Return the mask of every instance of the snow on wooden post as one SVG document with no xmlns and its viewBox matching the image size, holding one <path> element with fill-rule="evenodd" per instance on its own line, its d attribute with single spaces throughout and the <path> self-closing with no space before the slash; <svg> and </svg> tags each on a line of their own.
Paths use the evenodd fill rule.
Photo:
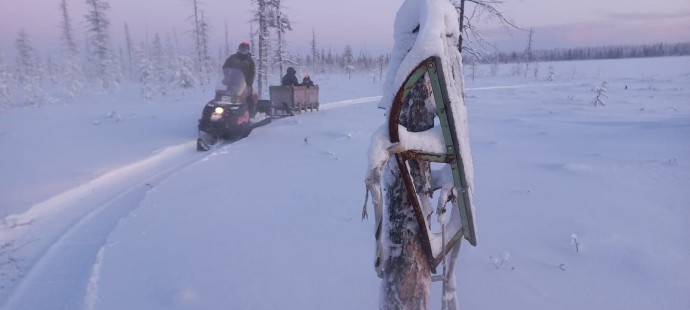
<svg viewBox="0 0 690 310">
<path fill-rule="evenodd" d="M 405 0 L 396 16 L 394 34 L 395 42 L 379 107 L 386 109 L 388 120 L 373 134 L 369 151 L 369 171 L 365 183 L 374 203 L 375 217 L 376 257 L 374 265 L 378 276 L 382 279 L 379 309 L 428 309 L 431 281 L 431 273 L 446 254 L 450 253 L 449 264 L 440 278 L 444 280 L 443 295 L 443 309 L 457 309 L 457 298 L 455 288 L 454 266 L 462 235 L 472 244 L 476 244 L 474 229 L 472 194 L 473 178 L 466 109 L 463 96 L 462 63 L 461 56 L 457 48 L 460 34 L 457 13 L 448 0 Z M 444 199 L 439 198 L 439 203 L 452 202 L 454 206 L 450 221 L 450 233 L 432 232 L 426 224 L 432 212 L 432 179 L 435 187 L 441 186 Z M 446 172 L 435 170 L 433 179 L 429 161 L 447 164 Z M 433 127 L 437 119 L 442 126 Z M 363 218 L 368 217 L 364 209 Z"/>
<path fill-rule="evenodd" d="M 389 251 L 383 269 L 381 309 L 428 309 L 429 295 L 431 279 L 431 272 L 422 242 L 418 223 L 415 216 L 412 203 L 408 197 L 404 183 L 397 165 L 392 164 L 392 180 L 387 186 L 386 193 L 386 203 L 388 207 L 388 231 Z M 430 92 L 424 79 L 420 79 L 415 83 L 407 97 L 402 101 L 406 103 L 398 119 L 400 125 L 405 126 L 409 132 L 418 132 L 433 128 L 435 111 L 434 106 L 426 104 L 430 96 Z M 426 199 L 431 191 L 431 176 L 430 165 L 427 161 L 415 160 L 409 160 L 410 172 L 415 186 L 419 191 L 420 198 Z"/>
</svg>

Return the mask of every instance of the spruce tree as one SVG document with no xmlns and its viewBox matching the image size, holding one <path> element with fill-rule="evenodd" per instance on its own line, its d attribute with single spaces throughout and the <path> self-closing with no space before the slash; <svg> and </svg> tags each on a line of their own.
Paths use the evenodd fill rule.
<svg viewBox="0 0 690 310">
<path fill-rule="evenodd" d="M 30 40 L 25 30 L 21 29 L 18 37 L 15 42 L 18 52 L 17 64 L 18 81 L 22 88 L 23 96 L 23 103 L 29 105 L 38 105 L 42 103 L 45 95 L 41 85 L 41 71 L 39 67 L 39 62 Z"/>
<path fill-rule="evenodd" d="M 60 9 L 62 17 L 61 27 L 62 33 L 61 39 L 66 56 L 62 66 L 62 73 L 61 82 L 63 91 L 67 97 L 67 98 L 72 99 L 82 94 L 83 92 L 85 80 L 81 61 L 74 36 L 74 31 L 68 9 L 66 0 L 61 0 Z"/>
<path fill-rule="evenodd" d="M 0 53 L 0 108 L 8 107 L 12 104 L 13 86 L 13 76 L 10 68 L 4 62 L 4 57 L 2 53 Z"/>
<path fill-rule="evenodd" d="M 179 89 L 184 96 L 186 90 L 196 87 L 198 82 L 193 73 L 194 63 L 192 59 L 184 55 L 180 55 L 177 59 L 177 68 L 175 72 L 174 81 L 173 85 Z"/>
<path fill-rule="evenodd" d="M 102 86 L 106 89 L 113 89 L 117 87 L 120 80 L 121 72 L 111 50 L 110 45 L 109 28 L 110 22 L 107 17 L 107 13 L 110 8 L 109 4 L 103 0 L 86 0 L 88 8 L 88 14 L 85 16 L 87 24 L 87 32 L 89 36 L 89 42 L 93 47 L 93 53 L 96 69 L 96 73 L 102 82 Z"/>
</svg>

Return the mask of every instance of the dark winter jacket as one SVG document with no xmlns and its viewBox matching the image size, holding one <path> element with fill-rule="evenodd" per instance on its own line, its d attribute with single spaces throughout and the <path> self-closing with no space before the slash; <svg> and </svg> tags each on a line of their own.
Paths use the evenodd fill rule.
<svg viewBox="0 0 690 310">
<path fill-rule="evenodd" d="M 234 68 L 240 70 L 244 74 L 247 86 L 252 87 L 255 76 L 255 64 L 251 56 L 248 52 L 247 54 L 236 53 L 228 57 L 223 66 L 223 68 Z"/>
<path fill-rule="evenodd" d="M 304 86 L 311 87 L 309 86 L 314 86 L 314 84 L 310 77 L 304 77 L 302 82 L 301 85 Z"/>
<path fill-rule="evenodd" d="M 286 74 L 282 77 L 281 84 L 283 86 L 300 86 L 300 84 L 296 76 L 296 71 L 293 67 L 289 67 Z"/>
</svg>

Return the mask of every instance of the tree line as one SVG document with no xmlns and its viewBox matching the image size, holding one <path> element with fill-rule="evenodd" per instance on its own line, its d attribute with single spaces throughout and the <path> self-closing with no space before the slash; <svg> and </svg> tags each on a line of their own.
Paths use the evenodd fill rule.
<svg viewBox="0 0 690 310">
<path fill-rule="evenodd" d="M 647 57 L 678 56 L 690 55 L 690 42 L 683 42 L 681 43 L 662 43 L 630 45 L 616 45 L 592 47 L 559 48 L 549 49 L 531 50 L 531 43 L 524 51 L 502 52 L 488 54 L 473 60 L 481 62 L 488 63 L 494 62 L 503 63 L 529 62 L 536 61 L 558 61 L 581 60 L 606 59 L 638 58 Z M 468 61 L 473 61 L 471 57 Z"/>
<path fill-rule="evenodd" d="M 187 29 L 181 29 L 182 36 L 178 35 L 178 29 L 173 28 L 170 34 L 147 33 L 144 41 L 136 42 L 132 37 L 128 24 L 124 23 L 119 31 L 124 31 L 124 43 L 118 45 L 111 41 L 112 26 L 109 19 L 110 5 L 106 0 L 84 0 L 88 9 L 83 18 L 75 22 L 66 0 L 59 0 L 60 38 L 59 53 L 44 54 L 35 49 L 29 34 L 24 29 L 20 30 L 15 41 L 16 55 L 14 64 L 0 53 L 0 108 L 12 105 L 37 105 L 51 100 L 55 95 L 69 100 L 97 90 L 115 91 L 125 82 L 139 84 L 142 98 L 150 99 L 175 93 L 183 94 L 195 88 L 212 84 L 226 57 L 235 52 L 235 46 L 230 46 L 228 28 L 226 23 L 224 42 L 213 47 L 210 38 L 211 29 L 202 2 L 198 0 L 186 0 L 189 10 Z M 349 44 L 339 53 L 319 47 L 317 33 L 313 29 L 310 52 L 303 54 L 291 52 L 285 37 L 292 29 L 290 20 L 283 10 L 281 0 L 246 0 L 252 6 L 252 18 L 247 26 L 253 56 L 257 63 L 257 82 L 259 90 L 268 90 L 266 86 L 279 83 L 281 74 L 287 66 L 293 66 L 306 73 L 351 73 L 355 71 L 370 71 L 381 77 L 388 61 L 389 55 L 377 55 L 364 51 L 356 53 Z M 83 31 L 75 29 L 75 24 L 85 24 Z"/>
</svg>

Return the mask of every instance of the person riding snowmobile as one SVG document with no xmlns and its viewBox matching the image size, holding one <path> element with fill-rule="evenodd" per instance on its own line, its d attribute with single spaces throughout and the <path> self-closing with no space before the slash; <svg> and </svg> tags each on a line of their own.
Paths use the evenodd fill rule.
<svg viewBox="0 0 690 310">
<path fill-rule="evenodd" d="M 224 72 L 229 68 L 234 68 L 240 70 L 243 74 L 246 81 L 246 85 L 248 89 L 247 94 L 247 100 L 251 113 L 253 114 L 256 104 L 253 99 L 253 84 L 256 71 L 254 62 L 251 56 L 249 44 L 246 40 L 239 44 L 239 45 L 236 53 L 228 57 L 222 67 Z"/>
</svg>

